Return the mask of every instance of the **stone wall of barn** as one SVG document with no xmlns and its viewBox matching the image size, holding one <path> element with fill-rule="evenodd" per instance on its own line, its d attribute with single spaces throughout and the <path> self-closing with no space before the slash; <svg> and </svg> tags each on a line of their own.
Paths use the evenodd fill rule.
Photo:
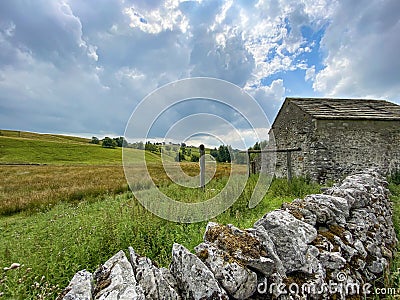
<svg viewBox="0 0 400 300">
<path fill-rule="evenodd" d="M 313 137 L 307 151 L 307 164 L 303 166 L 303 171 L 317 181 L 322 182 L 328 179 L 339 179 L 345 176 L 367 168 L 375 168 L 384 173 L 389 173 L 395 170 L 400 170 L 400 121 L 355 120 L 317 120 Z"/>
<path fill-rule="evenodd" d="M 366 168 L 375 168 L 387 174 L 400 169 L 400 121 L 368 120 L 315 120 L 295 105 L 289 102 L 284 105 L 274 125 L 273 133 L 277 149 L 302 147 L 302 151 L 291 153 L 292 171 L 293 176 L 308 176 L 312 179 L 321 182 L 340 179 L 348 175 Z M 277 153 L 275 175 L 281 177 L 287 177 L 287 162 L 286 153 Z"/>
<path fill-rule="evenodd" d="M 308 153 L 308 148 L 311 142 L 314 130 L 314 123 L 310 115 L 305 113 L 297 106 L 290 102 L 285 102 L 280 111 L 279 117 L 275 120 L 273 128 L 270 133 L 270 140 L 275 139 L 275 147 L 279 149 L 296 148 L 301 147 L 302 151 L 298 152 L 294 152 L 291 154 L 293 175 L 298 176 L 302 175 L 309 169 L 305 168 L 310 163 Z M 283 177 L 287 176 L 287 162 L 286 153 L 276 153 L 276 162 L 275 175 L 278 177 Z"/>
</svg>

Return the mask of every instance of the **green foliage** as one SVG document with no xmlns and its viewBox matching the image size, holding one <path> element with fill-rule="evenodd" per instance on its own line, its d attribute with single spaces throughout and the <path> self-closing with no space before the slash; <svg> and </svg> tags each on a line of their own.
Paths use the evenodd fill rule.
<svg viewBox="0 0 400 300">
<path fill-rule="evenodd" d="M 105 148 L 115 148 L 117 145 L 116 141 L 112 139 L 109 137 L 105 137 L 102 141 L 102 147 Z"/>
<path fill-rule="evenodd" d="M 118 138 L 113 138 L 113 139 L 118 147 L 127 147 L 128 145 L 128 144 L 124 137 L 116 137 Z"/>
<path fill-rule="evenodd" d="M 128 144 L 127 148 L 128 147 L 135 149 L 144 150 L 145 148 L 145 146 L 143 142 L 141 141 L 137 142 L 131 144 Z"/>
<path fill-rule="evenodd" d="M 395 183 L 391 178 L 390 180 L 389 189 L 392 194 L 393 212 L 393 223 L 397 236 L 397 238 L 400 242 L 400 183 Z M 392 263 L 390 272 L 387 277 L 385 285 L 389 287 L 400 287 L 400 253 L 398 252 L 394 254 L 394 258 Z"/>
<path fill-rule="evenodd" d="M 195 154 L 192 154 L 191 157 L 191 162 L 199 162 L 199 156 Z"/>
<path fill-rule="evenodd" d="M 99 144 L 100 142 L 100 141 L 97 137 L 93 136 L 90 142 L 92 144 Z"/>
<path fill-rule="evenodd" d="M 238 153 L 240 152 L 236 150 L 235 152 L 235 150 L 233 151 L 234 155 L 234 163 L 239 164 L 246 164 L 247 162 L 247 153 Z"/>
<path fill-rule="evenodd" d="M 187 154 L 186 151 L 186 146 L 181 146 L 180 151 L 182 154 L 182 155 L 186 155 Z"/>
<path fill-rule="evenodd" d="M 175 160 L 176 162 L 180 162 L 185 160 L 185 155 L 183 153 L 179 152 L 176 154 Z"/>
<path fill-rule="evenodd" d="M 393 183 L 397 185 L 400 185 L 400 170 L 396 170 L 392 172 L 388 178 L 388 181 L 391 183 Z"/>
<path fill-rule="evenodd" d="M 154 144 L 149 141 L 147 142 L 146 142 L 145 146 L 145 150 L 148 151 L 152 152 L 153 153 L 159 153 L 160 151 L 159 152 L 159 148 L 158 146 Z"/>
<path fill-rule="evenodd" d="M 210 150 L 210 155 L 214 157 L 216 159 L 218 156 L 218 150 L 215 148 Z"/>
<path fill-rule="evenodd" d="M 297 197 L 300 198 L 306 195 L 320 192 L 320 186 L 316 183 L 310 181 L 310 179 L 303 177 L 295 177 L 289 182 L 284 178 L 275 178 L 268 192 L 272 196 L 280 197 L 285 196 Z"/>
<path fill-rule="evenodd" d="M 230 151 L 232 151 L 232 149 L 230 146 L 220 145 L 218 149 L 218 150 L 215 148 L 210 150 L 210 155 L 214 157 L 215 158 L 217 162 L 226 162 L 230 163 L 231 161 Z"/>
<path fill-rule="evenodd" d="M 84 268 L 92 272 L 120 249 L 125 249 L 132 245 L 138 253 L 149 257 L 163 266 L 169 266 L 171 248 L 174 242 L 180 243 L 191 250 L 202 241 L 202 237 L 207 222 L 191 224 L 179 224 L 160 219 L 149 212 L 133 198 L 129 192 L 119 196 L 100 195 L 94 198 L 83 197 L 79 202 L 59 204 L 43 212 L 0 217 L 0 229 L 2 233 L 2 242 L 0 246 L 0 260 L 5 267 L 14 262 L 20 263 L 24 267 L 1 274 L 0 278 L 4 283 L 0 288 L 5 298 L 20 299 L 33 299 L 46 292 L 47 298 L 53 298 L 69 281 L 76 272 Z M 212 220 L 224 224 L 230 223 L 242 228 L 248 228 L 268 211 L 277 208 L 285 201 L 289 201 L 293 198 L 281 196 L 275 197 L 268 193 L 255 209 L 248 209 L 248 203 L 257 180 L 257 175 L 249 178 L 245 189 L 237 201 L 222 214 Z M 201 201 L 212 196 L 222 190 L 226 184 L 227 177 L 209 182 L 205 193 L 198 189 L 187 189 L 173 184 L 161 187 L 163 192 L 178 199 L 194 201 Z M 278 189 L 274 186 L 280 183 L 276 181 L 272 183 L 271 189 Z M 245 174 L 237 180 L 247 180 Z"/>
</svg>

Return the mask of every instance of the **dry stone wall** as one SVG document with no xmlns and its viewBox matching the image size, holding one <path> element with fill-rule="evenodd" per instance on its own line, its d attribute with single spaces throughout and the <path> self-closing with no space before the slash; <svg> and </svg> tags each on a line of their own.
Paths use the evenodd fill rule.
<svg viewBox="0 0 400 300">
<path fill-rule="evenodd" d="M 285 205 L 280 209 L 268 213 L 255 223 L 253 227 L 243 230 L 231 225 L 208 224 L 204 236 L 204 241 L 195 248 L 195 255 L 180 244 L 173 244 L 172 261 L 169 268 L 158 268 L 149 258 L 139 256 L 130 246 L 126 255 L 124 251 L 120 251 L 101 266 L 92 274 L 85 270 L 77 272 L 58 299 L 66 300 L 81 299 L 279 299 L 356 299 L 363 299 L 366 294 L 374 292 L 373 286 L 379 285 L 379 281 L 390 264 L 397 241 L 392 222 L 392 212 L 387 185 L 383 177 L 373 172 L 350 175 L 339 185 L 325 190 L 323 194 L 314 194 Z"/>
</svg>

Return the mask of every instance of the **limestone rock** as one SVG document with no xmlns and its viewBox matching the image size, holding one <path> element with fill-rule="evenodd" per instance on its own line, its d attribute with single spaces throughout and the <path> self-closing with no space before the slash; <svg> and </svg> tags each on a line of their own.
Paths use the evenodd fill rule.
<svg viewBox="0 0 400 300">
<path fill-rule="evenodd" d="M 366 258 L 367 256 L 367 252 L 364 247 L 362 242 L 361 241 L 357 239 L 356 241 L 355 239 L 354 246 L 355 248 L 361 256 L 361 257 Z"/>
<path fill-rule="evenodd" d="M 168 283 L 174 290 L 178 290 L 178 284 L 176 280 L 171 273 L 169 269 L 161 267 L 160 270 L 161 274 Z"/>
<path fill-rule="evenodd" d="M 286 272 L 286 271 L 278 255 L 277 255 L 275 246 L 272 240 L 263 226 L 255 226 L 255 227 L 248 229 L 247 230 L 247 231 L 259 240 L 262 246 L 263 246 L 267 253 L 267 257 L 271 259 L 272 260 L 274 264 L 274 268 L 273 269 L 282 276 L 284 276 Z M 265 272 L 262 274 L 266 275 L 270 272 Z"/>
<path fill-rule="evenodd" d="M 116 299 L 121 300 L 144 300 L 145 298 L 142 289 L 138 286 L 137 286 L 132 267 L 125 255 L 125 253 L 121 250 L 111 258 L 94 273 L 94 279 L 96 280 L 96 284 L 94 292 L 94 298 L 101 300 L 112 300 Z"/>
<path fill-rule="evenodd" d="M 346 260 L 341 256 L 339 252 L 330 252 L 322 251 L 319 256 L 321 262 L 324 267 L 329 269 L 336 270 L 340 269 L 344 267 L 346 263 Z"/>
<path fill-rule="evenodd" d="M 274 260 L 269 257 L 268 249 L 263 245 L 257 237 L 245 231 L 239 229 L 232 225 L 225 226 L 210 222 L 207 226 L 204 236 L 204 241 L 212 244 L 226 252 L 236 260 L 246 266 L 258 271 L 267 276 L 272 274 L 275 270 L 275 265 Z"/>
<path fill-rule="evenodd" d="M 137 282 L 142 288 L 144 292 L 146 299 L 152 299 L 154 300 L 163 299 L 177 300 L 181 298 L 174 289 L 164 277 L 160 270 L 154 266 L 150 259 L 146 257 L 141 257 L 137 255 L 132 247 L 128 247 L 131 263 L 134 269 L 135 277 Z"/>
<path fill-rule="evenodd" d="M 200 243 L 195 249 L 198 256 L 207 265 L 221 285 L 229 294 L 236 299 L 246 299 L 252 295 L 253 295 L 257 287 L 257 275 L 253 272 L 240 264 L 231 256 L 227 252 L 223 251 L 208 243 Z"/>
<path fill-rule="evenodd" d="M 211 299 L 215 300 L 222 299 L 228 300 L 228 297 L 226 293 L 219 285 L 213 274 L 201 260 L 195 255 L 191 253 L 183 246 L 175 243 L 173 246 L 172 255 L 172 261 L 170 266 L 170 270 L 172 274 L 176 279 L 179 287 L 182 292 L 182 299 L 199 300 L 204 300 Z"/>
<path fill-rule="evenodd" d="M 92 281 L 93 277 L 91 273 L 85 270 L 83 270 L 76 273 L 69 284 L 64 290 L 63 293 L 56 299 L 71 300 L 92 300 Z"/>
<path fill-rule="evenodd" d="M 287 272 L 299 271 L 303 268 L 307 261 L 306 256 L 309 246 L 308 244 L 312 242 L 317 236 L 317 230 L 312 226 L 297 219 L 287 211 L 280 210 L 276 210 L 267 214 L 261 219 L 254 224 L 255 227 L 262 226 L 271 238 L 275 246 L 277 254 L 282 262 Z"/>
<path fill-rule="evenodd" d="M 304 208 L 310 211 L 316 215 L 316 222 L 323 224 L 345 224 L 346 220 L 349 216 L 349 206 L 347 200 L 343 198 L 321 194 L 313 194 L 313 195 L 306 196 L 302 202 Z"/>
</svg>

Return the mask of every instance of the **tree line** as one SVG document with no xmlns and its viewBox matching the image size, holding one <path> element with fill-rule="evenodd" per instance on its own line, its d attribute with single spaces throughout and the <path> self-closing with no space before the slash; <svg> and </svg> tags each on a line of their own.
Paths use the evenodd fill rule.
<svg viewBox="0 0 400 300">
<path fill-rule="evenodd" d="M 170 143 L 168 144 L 156 142 L 153 143 L 148 140 L 145 144 L 141 141 L 132 143 L 128 143 L 124 137 L 118 137 L 114 138 L 106 137 L 101 140 L 96 137 L 92 137 L 90 143 L 95 144 L 101 144 L 104 148 L 127 147 L 151 152 L 157 154 L 161 154 L 161 151 L 164 151 L 177 153 L 175 157 L 175 161 L 184 161 L 199 162 L 199 153 L 192 153 L 192 149 L 184 143 L 178 144 L 174 144 Z M 210 149 L 210 154 L 217 162 L 228 163 L 234 162 L 240 164 L 245 164 L 247 161 L 247 153 L 240 153 L 239 149 L 234 149 L 229 145 L 220 145 L 218 148 Z M 267 145 L 267 141 L 262 141 L 260 142 L 256 142 L 253 146 L 248 148 L 248 150 L 259 150 L 264 149 Z M 250 156 L 250 160 L 253 160 L 258 154 L 253 152 Z"/>
<path fill-rule="evenodd" d="M 91 141 L 89 142 L 92 144 L 101 144 L 103 148 L 109 148 L 122 147 L 126 147 L 128 146 L 128 142 L 126 141 L 124 137 L 118 137 L 114 138 L 106 137 L 105 138 L 101 140 L 96 137 L 92 137 Z"/>
</svg>

